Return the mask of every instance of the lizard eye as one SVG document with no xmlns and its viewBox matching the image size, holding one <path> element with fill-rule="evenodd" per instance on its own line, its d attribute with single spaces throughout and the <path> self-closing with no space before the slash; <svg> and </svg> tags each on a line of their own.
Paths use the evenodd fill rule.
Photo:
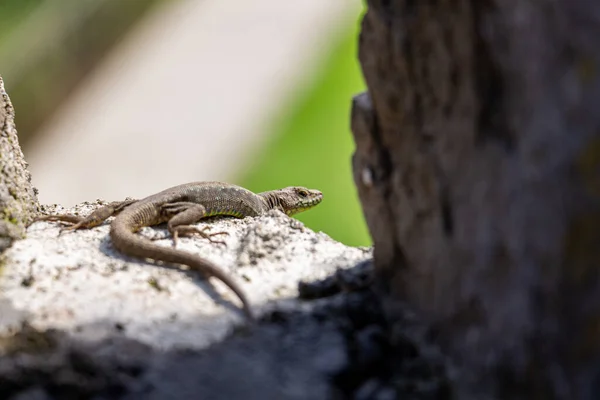
<svg viewBox="0 0 600 400">
<path fill-rule="evenodd" d="M 298 191 L 298 195 L 301 197 L 306 197 L 308 196 L 308 192 L 305 190 L 301 189 Z"/>
</svg>

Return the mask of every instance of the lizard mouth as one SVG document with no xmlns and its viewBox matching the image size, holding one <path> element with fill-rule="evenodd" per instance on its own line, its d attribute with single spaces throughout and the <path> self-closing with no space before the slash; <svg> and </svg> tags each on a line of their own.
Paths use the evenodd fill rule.
<svg viewBox="0 0 600 400">
<path fill-rule="evenodd" d="M 313 194 L 311 198 L 305 199 L 301 202 L 294 208 L 288 210 L 286 214 L 290 216 L 307 210 L 313 208 L 321 202 L 323 198 L 323 193 L 316 193 L 318 194 Z"/>
</svg>

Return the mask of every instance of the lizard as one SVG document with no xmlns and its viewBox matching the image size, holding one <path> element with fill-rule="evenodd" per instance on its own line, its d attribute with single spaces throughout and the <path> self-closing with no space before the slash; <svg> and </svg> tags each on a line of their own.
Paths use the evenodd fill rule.
<svg viewBox="0 0 600 400">
<path fill-rule="evenodd" d="M 109 203 L 97 209 L 86 217 L 64 214 L 39 216 L 34 221 L 57 221 L 68 225 L 60 231 L 69 230 L 88 229 L 98 226 L 111 216 L 115 216 L 110 226 L 110 238 L 113 245 L 119 252 L 133 257 L 186 265 L 190 268 L 204 273 L 206 277 L 213 276 L 225 283 L 241 300 L 244 313 L 249 320 L 254 320 L 250 304 L 244 292 L 235 280 L 210 261 L 195 254 L 176 249 L 177 237 L 198 235 L 212 242 L 226 244 L 222 241 L 213 239 L 215 235 L 228 234 L 224 232 L 207 233 L 208 228 L 200 229 L 191 225 L 206 217 L 217 216 L 230 216 L 239 218 L 262 215 L 273 209 L 278 209 L 290 216 L 309 209 L 317 205 L 322 201 L 323 195 L 320 191 L 303 187 L 293 186 L 256 194 L 251 191 L 236 185 L 218 182 L 193 182 L 172 187 L 139 200 L 129 199 Z M 166 223 L 173 240 L 171 248 L 155 244 L 150 240 L 136 234 L 141 228 Z"/>
</svg>

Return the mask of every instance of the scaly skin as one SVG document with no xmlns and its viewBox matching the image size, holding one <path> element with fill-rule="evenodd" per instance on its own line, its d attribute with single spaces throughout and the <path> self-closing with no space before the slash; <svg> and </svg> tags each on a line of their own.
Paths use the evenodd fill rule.
<svg viewBox="0 0 600 400">
<path fill-rule="evenodd" d="M 217 182 L 194 182 L 173 187 L 140 200 L 129 200 L 111 203 L 96 210 L 85 218 L 69 215 L 52 215 L 40 217 L 36 220 L 59 221 L 70 224 L 65 230 L 88 229 L 97 226 L 111 216 L 117 215 L 110 227 L 110 237 L 115 248 L 125 254 L 140 258 L 148 258 L 170 263 L 183 264 L 221 280 L 241 299 L 246 317 L 253 319 L 250 304 L 240 286 L 228 275 L 212 262 L 194 254 L 158 245 L 136 234 L 142 227 L 166 223 L 169 231 L 173 237 L 175 246 L 178 236 L 199 235 L 216 243 L 225 243 L 212 238 L 225 232 L 208 233 L 190 225 L 206 217 L 221 215 L 231 216 L 240 218 L 261 215 L 272 209 L 278 209 L 290 216 L 314 207 L 322 201 L 322 192 L 301 187 L 290 187 L 256 194 L 239 186 Z"/>
</svg>

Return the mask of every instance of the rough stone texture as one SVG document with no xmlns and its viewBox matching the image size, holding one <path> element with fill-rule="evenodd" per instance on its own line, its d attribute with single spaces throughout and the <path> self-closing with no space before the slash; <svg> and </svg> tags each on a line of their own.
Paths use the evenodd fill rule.
<svg viewBox="0 0 600 400">
<path fill-rule="evenodd" d="M 370 0 L 362 25 L 359 55 L 369 92 L 355 97 L 352 114 L 352 128 L 357 147 L 353 159 L 355 180 L 375 247 L 374 260 L 379 284 L 385 293 L 387 315 L 397 319 L 404 300 L 431 326 L 431 337 L 454 360 L 457 398 L 509 398 L 588 399 L 600 397 L 600 289 L 597 269 L 600 264 L 600 84 L 600 3 L 589 0 L 388 1 Z"/>
<path fill-rule="evenodd" d="M 205 348 L 221 339 L 244 321 L 237 296 L 217 279 L 204 280 L 200 273 L 168 265 L 148 262 L 123 256 L 113 248 L 108 235 L 109 224 L 88 230 L 58 234 L 60 224 L 53 222 L 36 222 L 29 227 L 26 238 L 15 243 L 5 254 L 5 271 L 0 281 L 0 290 L 16 309 L 28 313 L 27 322 L 37 329 L 62 329 L 74 335 L 101 337 L 121 325 L 126 335 L 158 348 Z M 266 216 L 242 219 L 226 218 L 203 224 L 213 232 L 224 231 L 229 235 L 218 238 L 226 242 L 227 246 L 215 244 L 201 238 L 181 238 L 176 248 L 201 255 L 214 262 L 232 275 L 247 293 L 249 299 L 259 316 L 268 311 L 277 299 L 281 303 L 278 307 L 295 307 L 292 299 L 297 296 L 297 283 L 303 280 L 313 281 L 334 273 L 339 268 L 347 268 L 369 257 L 371 250 L 348 247 L 333 240 L 323 233 L 314 233 L 297 220 L 289 218 L 282 213 L 273 211 Z M 172 241 L 165 229 L 144 228 L 142 234 L 154 238 L 157 245 L 172 246 Z M 86 203 L 66 213 L 87 214 L 99 204 Z M 49 207 L 45 210 L 53 213 L 66 211 L 58 207 Z"/>
<path fill-rule="evenodd" d="M 27 237 L 14 243 L 4 254 L 4 271 L 0 281 L 0 399 L 89 398 L 172 399 L 261 399 L 270 398 L 293 399 L 327 398 L 332 389 L 330 378 L 348 365 L 348 332 L 359 331 L 347 317 L 349 307 L 343 297 L 328 303 L 297 299 L 299 281 L 314 282 L 332 275 L 339 269 L 346 271 L 371 260 L 371 249 L 346 247 L 322 233 L 316 233 L 278 211 L 272 211 L 268 215 L 246 219 L 220 218 L 199 224 L 209 226 L 212 232 L 226 231 L 227 248 L 200 238 L 179 238 L 178 248 L 202 255 L 228 270 L 246 291 L 261 320 L 255 327 L 244 326 L 237 299 L 218 279 L 204 280 L 198 273 L 162 264 L 154 264 L 122 256 L 113 249 L 108 236 L 108 223 L 94 229 L 58 234 L 59 223 L 36 222 L 27 229 Z M 43 206 L 43 212 L 87 214 L 102 202 L 83 204 L 69 211 L 57 206 Z M 155 238 L 158 245 L 171 246 L 165 227 L 145 228 L 140 234 Z"/>
<path fill-rule="evenodd" d="M 36 189 L 31 185 L 31 177 L 25 160 L 19 144 L 14 120 L 15 114 L 9 97 L 5 90 L 3 81 L 0 76 L 0 202 L 0 252 L 5 249 L 17 238 L 23 234 L 25 225 L 30 221 L 33 214 L 37 209 L 38 205 Z"/>
</svg>

